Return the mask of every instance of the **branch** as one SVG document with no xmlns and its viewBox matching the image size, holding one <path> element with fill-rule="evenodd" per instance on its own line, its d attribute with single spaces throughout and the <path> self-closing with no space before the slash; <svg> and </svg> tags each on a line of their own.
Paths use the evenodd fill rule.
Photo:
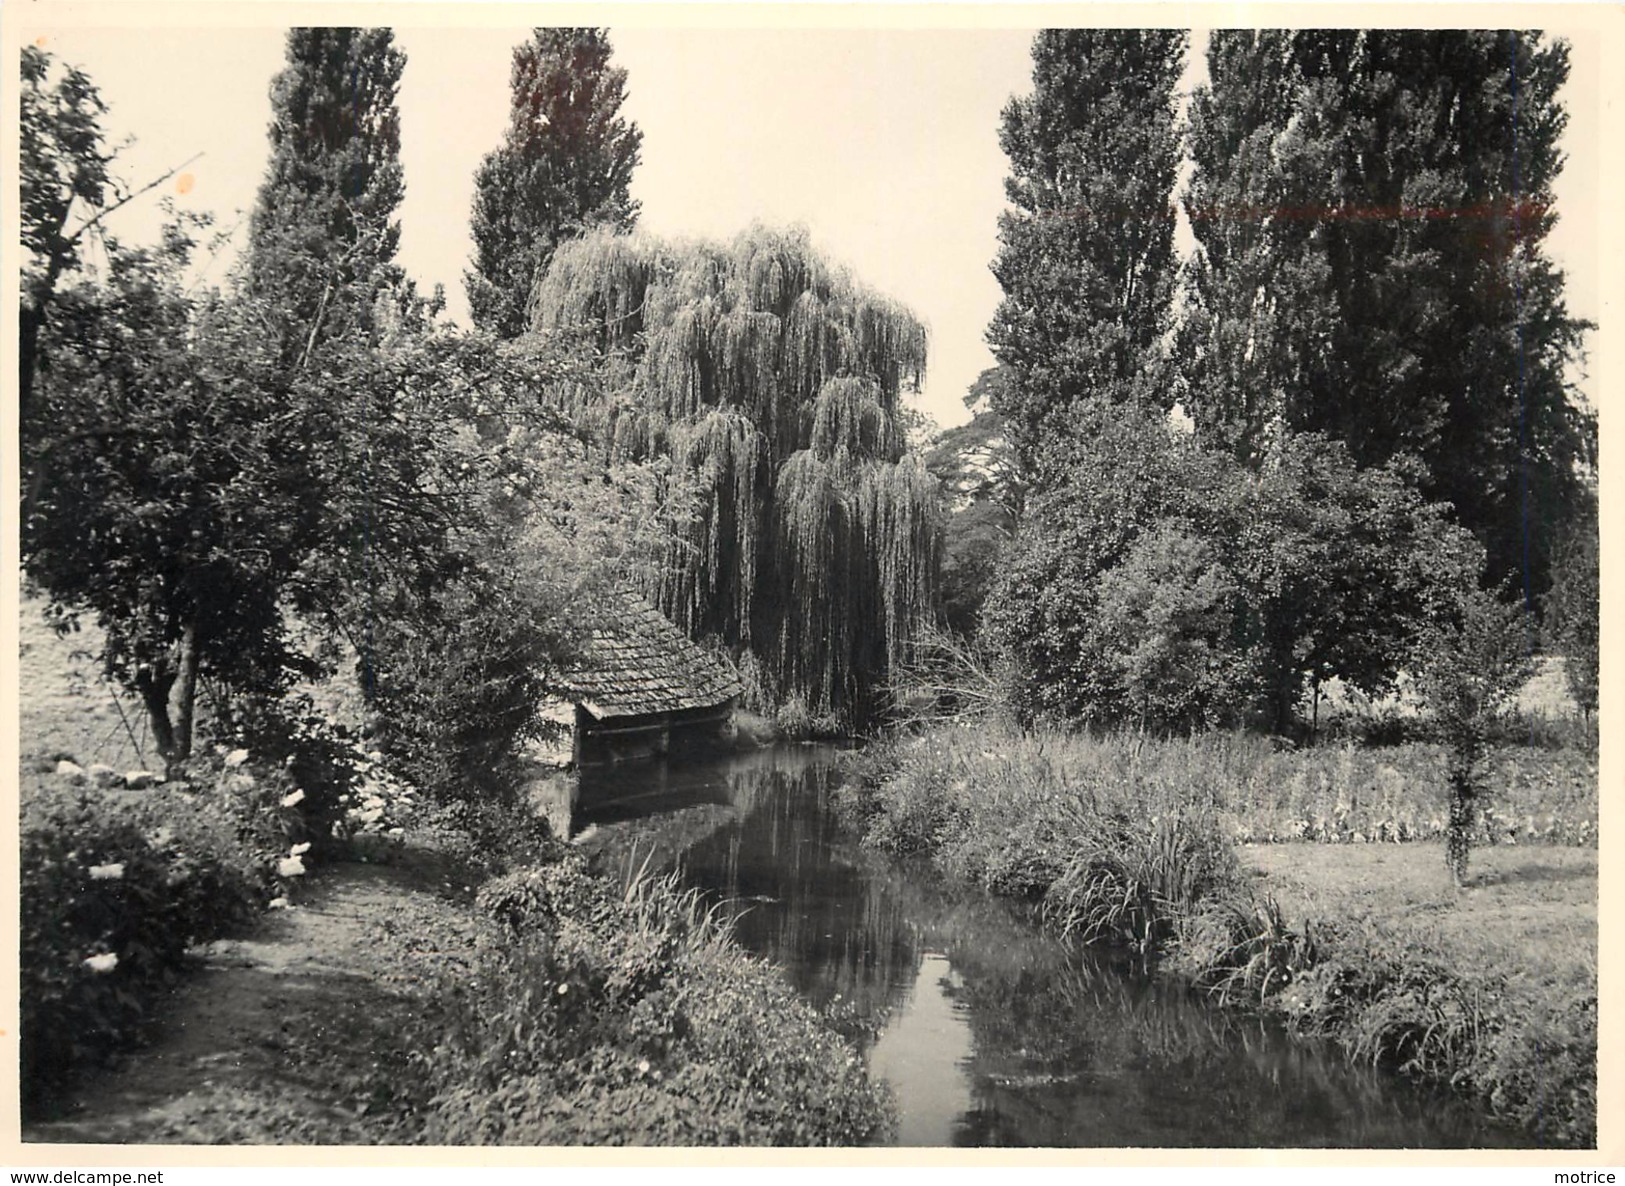
<svg viewBox="0 0 1625 1186">
<path fill-rule="evenodd" d="M 83 234 L 112 214 L 135 199 L 157 187 L 184 168 L 205 154 L 198 152 L 139 189 L 131 192 L 112 205 L 101 210 L 94 216 L 78 227 L 75 232 L 64 240 L 64 245 L 70 247 L 77 243 Z"/>
</svg>

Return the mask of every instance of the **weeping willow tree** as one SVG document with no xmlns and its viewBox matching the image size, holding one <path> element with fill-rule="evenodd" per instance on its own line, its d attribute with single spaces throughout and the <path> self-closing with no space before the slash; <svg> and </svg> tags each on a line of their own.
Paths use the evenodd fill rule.
<svg viewBox="0 0 1625 1186">
<path fill-rule="evenodd" d="M 754 654 L 776 698 L 800 697 L 816 714 L 837 713 L 858 724 L 878 710 L 877 687 L 930 613 L 942 531 L 936 484 L 919 458 L 906 453 L 897 415 L 902 393 L 919 385 L 925 363 L 926 331 L 908 309 L 873 292 L 811 251 L 805 231 L 754 228 L 729 243 L 674 243 L 602 231 L 560 247 L 532 296 L 533 333 L 584 340 L 624 373 L 609 396 L 602 385 L 567 387 L 552 393 L 562 407 L 620 460 L 664 459 L 696 495 L 694 512 L 647 592 L 692 635 L 713 635 Z"/>
</svg>

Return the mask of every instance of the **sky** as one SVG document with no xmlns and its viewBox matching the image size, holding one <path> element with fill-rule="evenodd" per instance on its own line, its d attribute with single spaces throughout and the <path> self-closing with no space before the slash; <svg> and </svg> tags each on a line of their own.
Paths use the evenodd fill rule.
<svg viewBox="0 0 1625 1186">
<path fill-rule="evenodd" d="M 814 244 L 871 286 L 906 303 L 929 327 L 930 356 L 920 407 L 945 427 L 967 418 L 962 396 L 992 359 L 983 337 L 1001 293 L 990 272 L 1007 163 L 997 141 L 1000 111 L 1013 94 L 1030 92 L 1030 29 L 719 29 L 628 27 L 611 30 L 616 62 L 629 71 L 625 114 L 643 129 L 642 161 L 632 185 L 644 230 L 661 236 L 729 238 L 754 223 L 806 225 Z M 23 35 L 89 72 L 112 110 L 104 123 L 114 139 L 135 137 L 121 157 L 124 176 L 143 183 L 200 152 L 204 155 L 162 188 L 184 208 L 213 211 L 225 229 L 251 208 L 266 164 L 270 80 L 283 63 L 283 31 L 277 28 L 105 29 L 38 27 Z M 499 143 L 506 123 L 510 54 L 527 28 L 397 27 L 397 43 L 408 57 L 399 97 L 406 185 L 399 262 L 424 290 L 442 283 L 453 318 L 467 321 L 462 278 L 471 250 L 468 220 L 478 160 Z M 1598 317 L 1598 53 L 1582 33 L 1573 37 L 1566 167 L 1557 194 L 1560 219 L 1547 250 L 1570 275 L 1569 305 L 1580 317 Z M 132 242 L 152 238 L 159 221 L 155 194 L 115 215 L 111 230 Z M 1201 77 L 1199 59 L 1186 74 L 1187 84 Z M 233 242 L 246 238 L 246 215 Z M 222 256 L 210 279 L 230 265 Z"/>
</svg>

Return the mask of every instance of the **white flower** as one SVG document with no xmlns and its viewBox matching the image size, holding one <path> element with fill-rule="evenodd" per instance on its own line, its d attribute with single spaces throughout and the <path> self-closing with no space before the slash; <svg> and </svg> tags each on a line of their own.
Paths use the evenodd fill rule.
<svg viewBox="0 0 1625 1186">
<path fill-rule="evenodd" d="M 650 1069 L 650 1062 L 645 1058 L 638 1063 L 638 1070 L 640 1074 L 647 1074 Z"/>
<path fill-rule="evenodd" d="M 84 960 L 85 965 L 92 971 L 99 974 L 111 972 L 115 969 L 118 963 L 118 956 L 113 953 L 104 953 L 89 957 Z"/>
<path fill-rule="evenodd" d="M 297 856 L 291 856 L 281 860 L 278 865 L 278 874 L 283 877 L 294 877 L 304 875 L 306 870 L 301 858 Z"/>
<path fill-rule="evenodd" d="M 111 863 L 90 867 L 89 874 L 92 880 L 121 880 L 124 874 L 124 863 Z"/>
<path fill-rule="evenodd" d="M 303 842 L 298 844 L 293 845 L 290 850 L 290 855 L 296 857 L 301 856 L 311 848 L 310 842 Z"/>
<path fill-rule="evenodd" d="M 223 763 L 226 768 L 235 768 L 242 765 L 249 758 L 249 750 L 240 748 L 231 751 L 225 756 Z"/>
<path fill-rule="evenodd" d="M 569 987 L 567 983 L 560 983 L 557 989 L 557 994 L 562 996 L 568 993 Z"/>
<path fill-rule="evenodd" d="M 297 789 L 281 799 L 281 807 L 288 808 L 296 806 L 305 799 L 305 792 L 301 789 Z"/>
<path fill-rule="evenodd" d="M 284 896 L 280 896 L 271 900 L 268 904 L 268 908 L 273 910 L 289 908 L 290 904 L 289 899 Z"/>
</svg>

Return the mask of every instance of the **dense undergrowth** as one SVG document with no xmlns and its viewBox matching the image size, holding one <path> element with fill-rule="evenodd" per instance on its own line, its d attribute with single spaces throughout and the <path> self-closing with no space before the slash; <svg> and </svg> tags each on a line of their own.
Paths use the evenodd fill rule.
<svg viewBox="0 0 1625 1186">
<path fill-rule="evenodd" d="M 501 927 L 502 941 L 488 948 L 473 978 L 445 985 L 446 1024 L 440 1036 L 417 1052 L 417 1062 L 430 1092 L 421 1139 L 435 1144 L 525 1144 L 793 1145 L 862 1143 L 881 1135 L 889 1122 L 888 1100 L 869 1080 L 857 1051 L 768 967 L 737 948 L 714 911 L 667 879 L 637 875 L 619 891 L 588 872 L 580 856 L 570 854 L 493 879 L 479 892 L 478 905 Z"/>
<path fill-rule="evenodd" d="M 22 799 L 20 857 L 21 932 L 20 936 L 21 1092 L 25 1116 L 47 1107 L 83 1073 L 142 1040 L 166 994 L 183 970 L 190 947 L 242 929 L 278 896 L 289 878 L 303 874 L 310 831 L 288 769 L 227 765 L 216 755 L 195 764 L 188 780 L 139 791 L 102 789 L 57 778 L 32 780 Z"/>
<path fill-rule="evenodd" d="M 1353 1058 L 1388 1066 L 1474 1094 L 1544 1145 L 1589 1145 L 1596 1136 L 1596 991 L 1562 984 L 1513 995 L 1498 969 L 1447 965 L 1376 918 L 1292 919 L 1244 873 L 1231 841 L 1246 836 L 1349 842 L 1429 838 L 1442 830 L 1442 755 L 1422 744 L 1389 750 L 1317 749 L 1278 753 L 1263 739 L 1218 735 L 1171 741 L 1021 733 L 980 722 L 973 727 L 945 724 L 860 751 L 837 803 L 877 849 L 925 854 L 947 878 L 1032 901 L 1052 925 L 1085 938 L 1128 943 L 1163 955 L 1162 966 L 1209 991 L 1218 1002 L 1277 1010 L 1300 1032 L 1331 1037 Z M 1482 841 L 1596 842 L 1595 755 L 1525 750 L 1498 753 Z"/>
</svg>

